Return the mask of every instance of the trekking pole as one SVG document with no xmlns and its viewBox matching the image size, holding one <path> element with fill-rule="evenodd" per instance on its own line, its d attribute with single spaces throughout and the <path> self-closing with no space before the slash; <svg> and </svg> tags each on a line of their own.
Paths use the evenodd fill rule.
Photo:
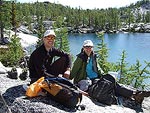
<svg viewBox="0 0 150 113">
<path fill-rule="evenodd" d="M 0 96 L 3 102 L 7 109 L 8 113 L 12 113 L 11 110 L 7 104 L 3 96 L 1 90 L 0 92 Z"/>
</svg>

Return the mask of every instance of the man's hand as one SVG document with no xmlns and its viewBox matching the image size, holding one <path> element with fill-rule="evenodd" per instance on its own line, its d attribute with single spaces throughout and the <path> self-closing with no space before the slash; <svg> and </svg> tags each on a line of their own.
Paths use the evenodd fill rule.
<svg viewBox="0 0 150 113">
<path fill-rule="evenodd" d="M 65 71 L 63 77 L 67 78 L 68 80 L 70 75 L 70 70 L 66 70 L 68 71 Z"/>
</svg>

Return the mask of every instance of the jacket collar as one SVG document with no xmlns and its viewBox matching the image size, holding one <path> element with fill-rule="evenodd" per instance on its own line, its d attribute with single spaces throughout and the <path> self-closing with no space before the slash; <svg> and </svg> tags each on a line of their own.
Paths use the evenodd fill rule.
<svg viewBox="0 0 150 113">
<path fill-rule="evenodd" d="M 80 58 L 85 62 L 87 62 L 88 56 L 85 52 L 81 51 L 81 52 L 76 56 Z M 92 58 L 95 54 L 93 51 L 91 54 Z"/>
</svg>

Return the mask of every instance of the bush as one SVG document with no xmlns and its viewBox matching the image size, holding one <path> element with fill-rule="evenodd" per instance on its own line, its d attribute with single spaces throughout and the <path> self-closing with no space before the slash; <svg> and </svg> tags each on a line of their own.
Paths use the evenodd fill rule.
<svg viewBox="0 0 150 113">
<path fill-rule="evenodd" d="M 3 54 L 0 54 L 0 60 L 3 64 L 5 66 L 14 66 L 18 65 L 18 63 L 21 58 L 22 56 L 23 58 L 23 48 L 21 46 L 20 39 L 15 35 L 13 35 L 10 40 L 10 44 L 9 42 L 7 52 L 4 48 L 1 52 Z"/>
</svg>

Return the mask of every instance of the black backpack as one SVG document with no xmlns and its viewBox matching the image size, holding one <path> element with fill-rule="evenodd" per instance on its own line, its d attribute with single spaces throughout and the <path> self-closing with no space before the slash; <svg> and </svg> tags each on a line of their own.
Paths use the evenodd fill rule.
<svg viewBox="0 0 150 113">
<path fill-rule="evenodd" d="M 12 68 L 10 72 L 9 70 L 8 73 L 7 77 L 11 79 L 17 79 L 18 77 L 17 69 L 16 68 Z"/>
<path fill-rule="evenodd" d="M 49 93 L 47 93 L 50 98 L 63 105 L 69 108 L 78 108 L 80 104 L 82 99 L 82 95 L 79 91 L 77 87 L 67 79 L 66 79 L 62 77 L 46 77 L 44 81 L 48 86 L 49 87 L 43 89 L 45 90 Z M 52 94 L 54 93 L 50 91 L 52 87 L 53 88 L 55 88 L 51 86 L 54 85 L 54 84 L 59 86 L 61 87 L 56 95 Z"/>
<path fill-rule="evenodd" d="M 88 92 L 90 97 L 95 100 L 99 102 L 107 105 L 112 105 L 110 104 L 116 103 L 115 90 L 115 86 L 116 82 L 114 78 L 115 77 L 110 76 L 112 75 L 107 74 L 100 77 L 102 78 L 99 79 L 95 79 L 92 84 L 93 85 L 89 86 Z"/>
</svg>

